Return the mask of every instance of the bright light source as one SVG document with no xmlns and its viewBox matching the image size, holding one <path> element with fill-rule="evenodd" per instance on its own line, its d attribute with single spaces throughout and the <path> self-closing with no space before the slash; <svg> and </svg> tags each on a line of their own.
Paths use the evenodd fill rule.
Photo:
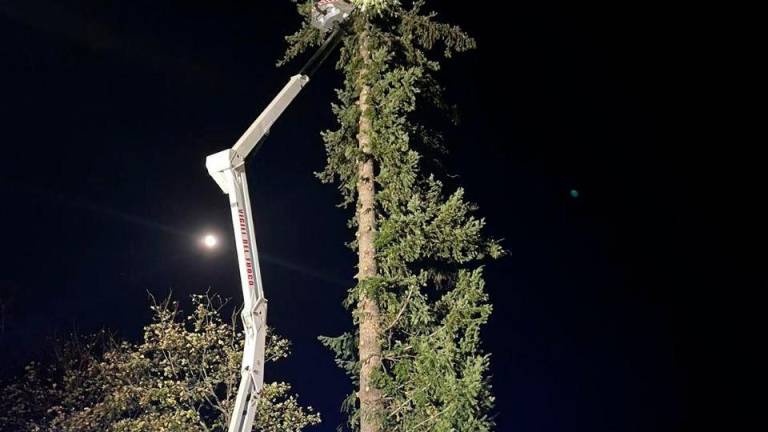
<svg viewBox="0 0 768 432">
<path fill-rule="evenodd" d="M 202 241 L 204 246 L 207 248 L 211 249 L 215 248 L 218 244 L 218 240 L 217 237 L 212 234 L 207 234 L 209 235 L 205 235 Z"/>
</svg>

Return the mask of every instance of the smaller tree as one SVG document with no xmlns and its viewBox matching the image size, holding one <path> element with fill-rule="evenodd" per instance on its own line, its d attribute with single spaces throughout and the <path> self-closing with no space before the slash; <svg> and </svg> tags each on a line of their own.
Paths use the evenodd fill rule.
<svg viewBox="0 0 768 432">
<path fill-rule="evenodd" d="M 0 430 L 27 432 L 40 431 L 81 432 L 90 431 L 129 432 L 169 431 L 200 432 L 226 431 L 238 384 L 243 339 L 233 323 L 226 323 L 219 314 L 224 303 L 219 297 L 193 296 L 194 311 L 182 317 L 177 304 L 168 300 L 152 305 L 153 321 L 145 327 L 142 343 L 118 342 L 104 333 L 82 338 L 74 338 L 60 345 L 53 362 L 46 366 L 36 362 L 28 365 L 23 376 L 3 387 L 0 403 Z M 309 407 L 302 407 L 286 382 L 273 382 L 265 385 L 253 430 L 265 432 L 294 432 L 319 423 L 321 417 Z M 273 362 L 286 357 L 290 348 L 288 340 L 270 334 L 267 346 L 266 361 Z"/>
</svg>

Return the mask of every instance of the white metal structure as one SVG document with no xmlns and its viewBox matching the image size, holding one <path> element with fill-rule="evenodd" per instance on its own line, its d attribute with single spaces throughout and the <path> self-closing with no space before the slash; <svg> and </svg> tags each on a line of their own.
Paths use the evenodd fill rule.
<svg viewBox="0 0 768 432">
<path fill-rule="evenodd" d="M 245 343 L 241 369 L 241 379 L 229 427 L 229 432 L 251 432 L 260 393 L 263 387 L 264 374 L 267 303 L 263 289 L 245 167 L 245 159 L 267 135 L 271 127 L 309 81 L 311 77 L 303 71 L 313 71 L 329 54 L 339 40 L 340 30 L 338 27 L 301 73 L 292 77 L 287 84 L 240 138 L 233 147 L 207 157 L 206 169 L 229 199 L 234 230 L 244 304 L 242 318 L 245 331 Z M 319 1 L 314 25 L 323 31 L 330 30 L 348 17 L 352 10 L 351 6 L 343 1 L 326 1 Z"/>
<path fill-rule="evenodd" d="M 313 12 L 313 26 L 323 31 L 326 31 L 332 28 L 337 24 L 344 21 L 350 15 L 354 8 L 355 7 L 346 1 L 334 0 L 321 0 L 315 3 L 315 9 Z"/>
</svg>

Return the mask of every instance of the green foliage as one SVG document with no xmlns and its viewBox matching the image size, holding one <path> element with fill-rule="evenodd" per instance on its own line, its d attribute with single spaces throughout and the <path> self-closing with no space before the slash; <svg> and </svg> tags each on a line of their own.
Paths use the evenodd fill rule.
<svg viewBox="0 0 768 432">
<path fill-rule="evenodd" d="M 239 382 L 243 338 L 235 326 L 222 320 L 220 309 L 223 303 L 220 299 L 206 296 L 193 296 L 194 311 L 182 318 L 176 304 L 167 301 L 152 306 L 153 320 L 145 329 L 142 343 L 117 342 L 103 334 L 81 339 L 73 339 L 62 344 L 53 363 L 46 366 L 36 363 L 28 365 L 23 376 L 2 388 L 3 397 L 0 403 L 0 430 L 25 432 L 42 431 L 81 432 L 154 432 L 158 431 L 201 432 L 225 431 Z M 276 382 L 265 385 L 256 419 L 255 431 L 270 432 L 292 432 L 320 422 L 319 415 L 300 405 L 289 384 Z M 290 347 L 285 339 L 270 335 L 267 346 L 267 361 L 275 361 L 288 356 Z"/>
<path fill-rule="evenodd" d="M 364 11 L 380 14 L 394 7 L 399 6 L 400 3 L 399 0 L 351 0 L 352 3 Z"/>
<path fill-rule="evenodd" d="M 353 307 L 362 289 L 377 301 L 381 312 L 383 367 L 375 381 L 383 392 L 385 401 L 384 431 L 451 431 L 484 432 L 494 428 L 489 415 L 493 402 L 488 377 L 489 356 L 480 347 L 480 328 L 487 322 L 491 310 L 482 275 L 482 261 L 504 255 L 500 244 L 483 236 L 484 220 L 475 216 L 475 206 L 465 200 L 463 189 L 447 193 L 443 183 L 424 169 L 423 156 L 445 150 L 441 135 L 429 129 L 416 115 L 428 109 L 447 110 L 437 78 L 442 59 L 475 48 L 475 41 L 458 27 L 438 22 L 436 13 L 425 11 L 425 1 L 373 2 L 385 7 L 369 7 L 355 12 L 337 66 L 345 79 L 332 108 L 339 126 L 322 134 L 327 152 L 327 165 L 317 176 L 325 183 L 337 182 L 344 207 L 356 203 L 358 164 L 364 157 L 359 148 L 358 127 L 361 114 L 371 119 L 371 153 L 376 169 L 376 215 L 378 230 L 375 241 L 378 276 L 361 282 L 351 290 L 347 305 Z M 324 337 L 320 340 L 336 354 L 337 362 L 357 384 L 360 365 L 357 355 L 357 332 L 334 338 Z M 321 41 L 320 35 L 307 22 L 287 40 L 289 44 L 283 64 Z M 362 114 L 357 103 L 363 87 L 370 88 L 371 111 Z M 356 428 L 358 419 L 354 394 L 344 403 L 350 410 L 350 425 Z M 371 55 L 369 62 L 363 62 L 361 43 Z M 306 4 L 299 7 L 306 18 Z M 349 226 L 358 224 L 353 216 Z"/>
</svg>

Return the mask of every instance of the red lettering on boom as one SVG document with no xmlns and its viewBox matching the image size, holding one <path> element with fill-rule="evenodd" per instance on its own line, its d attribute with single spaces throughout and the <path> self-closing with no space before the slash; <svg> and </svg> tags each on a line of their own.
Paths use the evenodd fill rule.
<svg viewBox="0 0 768 432">
<path fill-rule="evenodd" d="M 241 243 L 244 255 L 244 259 L 246 267 L 246 275 L 249 286 L 254 286 L 254 273 L 252 259 L 250 255 L 251 250 L 249 244 L 248 227 L 246 223 L 245 211 L 242 209 L 238 209 L 241 238 Z"/>
</svg>

